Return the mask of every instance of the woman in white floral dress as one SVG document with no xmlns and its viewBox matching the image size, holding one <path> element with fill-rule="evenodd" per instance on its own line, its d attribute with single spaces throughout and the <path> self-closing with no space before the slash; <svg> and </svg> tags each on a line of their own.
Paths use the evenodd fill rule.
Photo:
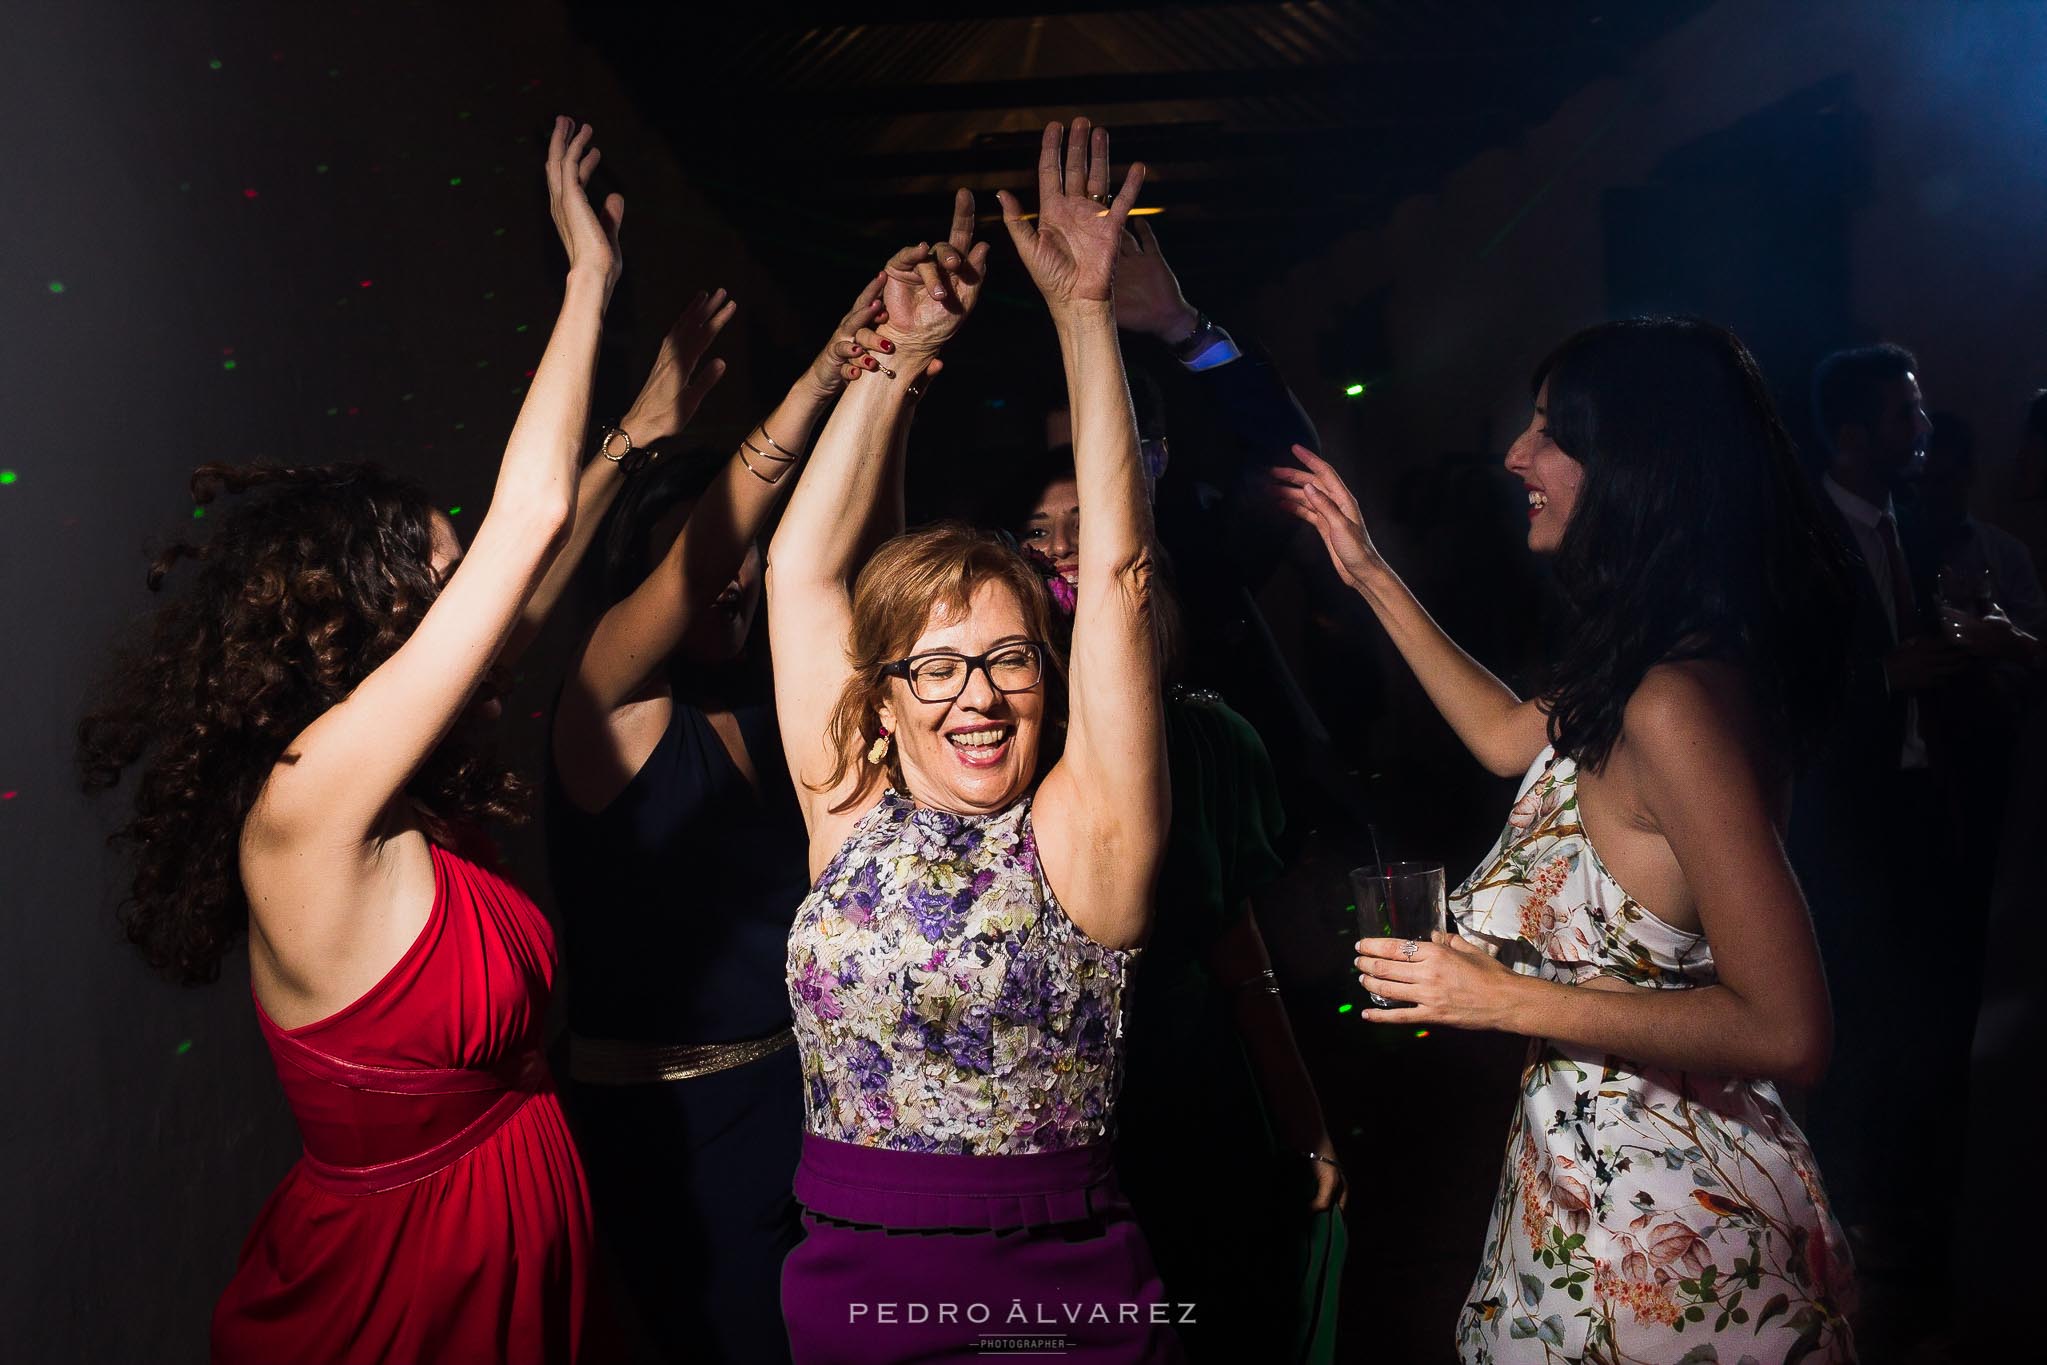
<svg viewBox="0 0 2047 1365">
<path fill-rule="evenodd" d="M 1492 772 L 1528 774 L 1499 843 L 1452 898 L 1458 934 L 1358 943 L 1360 978 L 1376 993 L 1413 1004 L 1390 1021 L 1505 1030 L 1533 1039 L 1481 1266 L 1456 1328 L 1465 1362 L 1773 1362 L 1853 1360 L 1851 1267 L 1807 1144 L 1779 1098 L 1775 1083 L 1813 1084 L 1833 1043 L 1826 989 L 1808 917 L 1781 845 L 1794 760 L 1822 727 L 1844 669 L 1847 584 L 1753 360 L 1729 332 L 1698 320 L 1631 319 L 1574 335 L 1536 371 L 1534 417 L 1505 460 L 1527 489 L 1530 549 L 1550 555 L 1572 619 L 1541 695 L 1523 701 L 1445 636 L 1372 546 L 1355 501 L 1330 465 L 1300 450 L 1306 471 L 1275 470 L 1281 501 L 1319 531 L 1342 577 L 1367 600 L 1445 718 Z"/>
</svg>

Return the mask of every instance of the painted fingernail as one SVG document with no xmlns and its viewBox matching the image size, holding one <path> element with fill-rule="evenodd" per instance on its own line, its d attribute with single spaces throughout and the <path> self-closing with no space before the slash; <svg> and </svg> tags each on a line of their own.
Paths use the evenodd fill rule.
<svg viewBox="0 0 2047 1365">
<path fill-rule="evenodd" d="M 863 355 L 862 361 L 863 367 L 870 370 L 874 370 L 879 368 L 878 362 L 870 355 Z"/>
<path fill-rule="evenodd" d="M 895 348 L 892 342 L 885 338 L 881 339 L 881 348 L 886 353 L 893 353 Z"/>
</svg>

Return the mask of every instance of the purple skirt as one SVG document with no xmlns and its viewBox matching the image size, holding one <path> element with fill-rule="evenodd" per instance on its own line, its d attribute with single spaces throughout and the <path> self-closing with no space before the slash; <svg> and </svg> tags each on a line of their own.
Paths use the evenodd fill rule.
<svg viewBox="0 0 2047 1365">
<path fill-rule="evenodd" d="M 1183 1359 L 1172 1324 L 1199 1307 L 1167 1303 L 1148 1248 L 1114 1179 L 1111 1155 L 1106 1145 L 1008 1157 L 939 1155 L 868 1148 L 806 1135 L 794 1193 L 804 1208 L 804 1239 L 783 1262 L 782 1301 L 794 1361 L 854 1365 L 975 1359 L 997 1354 L 1052 1355 L 1088 1362 L 1177 1362 Z"/>
</svg>

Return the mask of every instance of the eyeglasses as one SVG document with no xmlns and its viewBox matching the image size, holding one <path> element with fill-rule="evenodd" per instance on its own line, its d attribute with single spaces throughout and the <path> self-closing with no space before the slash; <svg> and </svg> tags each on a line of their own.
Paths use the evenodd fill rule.
<svg viewBox="0 0 2047 1365">
<path fill-rule="evenodd" d="M 915 699 L 929 703 L 949 702 L 961 696 L 974 669 L 982 670 L 995 691 L 1006 693 L 1024 692 L 1036 687 L 1042 678 L 1045 646 L 1036 640 L 1005 643 L 982 655 L 968 656 L 952 651 L 931 651 L 883 664 L 881 674 L 905 679 Z"/>
</svg>

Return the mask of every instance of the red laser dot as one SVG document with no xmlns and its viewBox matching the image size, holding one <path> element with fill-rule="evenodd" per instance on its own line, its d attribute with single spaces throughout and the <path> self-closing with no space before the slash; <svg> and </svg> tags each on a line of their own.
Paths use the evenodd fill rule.
<svg viewBox="0 0 2047 1365">
<path fill-rule="evenodd" d="M 360 409 L 357 407 L 349 407 L 347 410 L 347 415 L 354 416 L 359 414 Z"/>
<path fill-rule="evenodd" d="M 372 287 L 373 283 L 372 279 L 363 279 L 359 281 L 359 288 L 366 289 Z"/>
<path fill-rule="evenodd" d="M 229 356 L 233 354 L 235 348 L 231 346 L 222 347 L 221 354 L 224 356 Z"/>
<path fill-rule="evenodd" d="M 536 710 L 531 713 L 529 718 L 534 719 L 540 719 L 544 713 L 540 710 Z M 6 794 L 11 797 L 12 793 Z"/>
<path fill-rule="evenodd" d="M 18 791 L 14 790 L 0 792 L 0 800 L 12 800 L 18 795 Z M 541 713 L 535 712 L 536 717 Z"/>
<path fill-rule="evenodd" d="M 533 377 L 535 373 L 534 369 L 528 369 L 524 371 L 524 376 L 529 379 Z"/>
<path fill-rule="evenodd" d="M 248 200 L 253 200 L 258 198 L 258 191 L 254 188 L 245 188 L 242 192 L 244 198 Z"/>
</svg>

